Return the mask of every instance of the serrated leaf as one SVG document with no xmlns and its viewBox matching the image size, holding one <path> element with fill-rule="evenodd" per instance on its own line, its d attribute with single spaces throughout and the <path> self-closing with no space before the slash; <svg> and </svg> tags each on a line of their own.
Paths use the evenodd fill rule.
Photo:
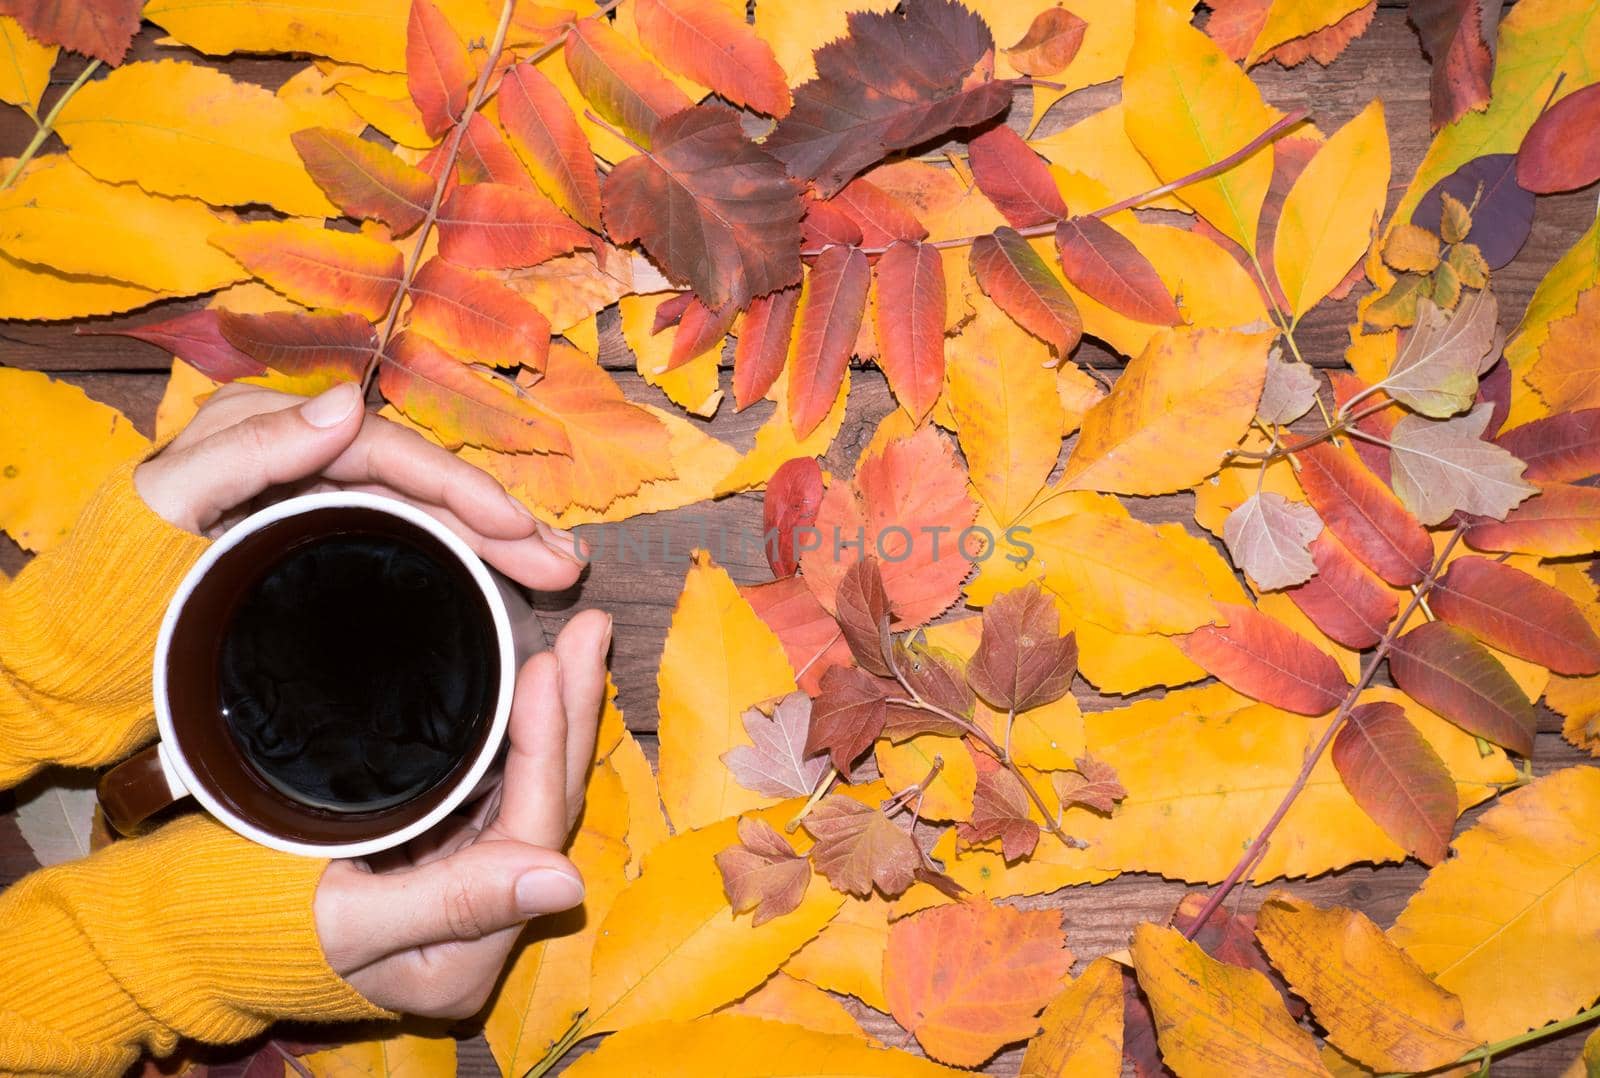
<svg viewBox="0 0 1600 1078">
<path fill-rule="evenodd" d="M 886 897 L 897 897 L 912 885 L 923 857 L 907 832 L 877 809 L 840 794 L 832 794 L 822 800 L 805 818 L 802 825 L 817 841 L 810 854 L 816 870 L 837 889 L 866 899 L 875 888 Z"/>
<path fill-rule="evenodd" d="M 1295 454 L 1302 466 L 1298 476 L 1309 501 L 1332 533 L 1359 559 L 1393 586 L 1406 586 L 1419 581 L 1433 561 L 1433 546 L 1426 533 L 1404 504 L 1353 454 L 1322 442 Z"/>
<path fill-rule="evenodd" d="M 265 366 L 233 346 L 223 337 L 219 325 L 219 311 L 209 308 L 185 313 L 157 323 L 149 323 L 133 328 L 102 331 L 143 341 L 177 356 L 214 381 L 222 382 L 266 374 Z"/>
<path fill-rule="evenodd" d="M 1137 322 L 1171 326 L 1181 324 L 1183 318 L 1155 267 L 1130 241 L 1113 227 L 1096 217 L 1082 216 L 1062 220 L 1055 232 L 1056 249 L 1067 280 L 1085 294 L 1113 311 Z"/>
<path fill-rule="evenodd" d="M 593 245 L 593 237 L 537 192 L 499 183 L 478 183 L 458 185 L 441 206 L 437 219 L 440 254 L 450 261 L 469 268 L 490 269 L 518 269 L 536 266 L 557 256 Z"/>
<path fill-rule="evenodd" d="M 355 135 L 330 128 L 312 128 L 296 131 L 290 138 L 309 174 L 341 211 L 354 217 L 378 219 L 391 227 L 397 236 L 410 232 L 425 216 L 434 191 L 434 179 L 421 169 L 406 163 L 385 148 Z"/>
<path fill-rule="evenodd" d="M 372 326 L 358 314 L 331 312 L 274 312 L 250 314 L 221 310 L 216 312 L 218 331 L 230 346 L 259 363 L 296 379 L 322 379 L 330 382 L 359 381 L 372 361 L 378 341 Z"/>
<path fill-rule="evenodd" d="M 801 296 L 801 287 L 790 286 L 753 300 L 743 316 L 735 348 L 733 382 L 736 409 L 742 410 L 765 396 L 781 374 L 786 361 Z"/>
<path fill-rule="evenodd" d="M 0 101 L 19 106 L 31 117 L 37 118 L 40 104 L 59 50 L 57 45 L 44 43 L 26 32 L 18 20 L 9 16 L 0 16 L 0 50 L 6 57 L 6 63 L 0 66 Z"/>
<path fill-rule="evenodd" d="M 565 38 L 565 63 L 577 88 L 601 117 L 647 147 L 651 144 L 655 127 L 665 118 L 693 105 L 687 95 L 656 68 L 636 45 L 616 31 L 604 17 L 592 16 L 579 20 Z"/>
<path fill-rule="evenodd" d="M 412 280 L 409 325 L 451 352 L 470 361 L 498 367 L 523 367 L 542 371 L 550 346 L 550 325 L 543 315 L 528 301 L 494 277 L 473 273 L 439 257 L 425 261 Z"/>
<path fill-rule="evenodd" d="M 1532 754 L 1536 724 L 1532 704 L 1504 666 L 1486 649 L 1464 631 L 1441 622 L 1427 622 L 1396 639 L 1389 656 L 1389 668 L 1396 685 L 1427 708 L 1464 729 L 1527 757 Z"/>
<path fill-rule="evenodd" d="M 1398 350 L 1389 371 L 1378 387 L 1395 399 L 1424 415 L 1440 419 L 1469 409 L 1477 396 L 1479 375 L 1496 360 L 1497 305 L 1492 294 L 1484 289 L 1463 302 L 1449 315 L 1426 298 L 1419 299 L 1416 323 Z"/>
<path fill-rule="evenodd" d="M 141 4 L 136 0 L 85 0 L 79 3 L 32 3 L 21 0 L 0 0 L 0 15 L 13 17 L 34 41 L 61 46 L 113 66 L 121 63 L 139 29 Z"/>
<path fill-rule="evenodd" d="M 1060 634 L 1060 617 L 1054 601 L 1032 582 L 1026 587 L 1004 593 L 983 609 L 981 639 L 968 664 L 966 674 L 969 683 L 992 706 L 1013 711 L 1028 711 L 1059 698 L 1069 691 L 1076 668 L 1077 646 L 1072 633 Z"/>
<path fill-rule="evenodd" d="M 1064 357 L 1075 348 L 1083 332 L 1082 318 L 1072 298 L 1033 247 L 1014 229 L 1000 228 L 990 235 L 979 236 L 972 244 L 969 259 L 970 269 L 983 293 L 1019 325 L 1051 346 L 1058 356 Z"/>
<path fill-rule="evenodd" d="M 427 427 L 446 445 L 468 444 L 514 452 L 568 453 L 573 445 L 559 419 L 509 385 L 480 375 L 421 334 L 408 330 L 394 336 L 379 367 L 378 384 L 385 397 L 411 419 Z"/>
<path fill-rule="evenodd" d="M 807 275 L 801 293 L 789 367 L 788 396 L 791 427 L 796 438 L 803 438 L 811 433 L 829 412 L 837 396 L 864 315 L 871 273 L 866 256 L 857 248 L 832 247 L 822 252 Z"/>
<path fill-rule="evenodd" d="M 1321 519 L 1310 505 L 1293 502 L 1274 492 L 1264 491 L 1253 495 L 1231 512 L 1224 523 L 1224 540 L 1234 564 L 1246 573 L 1259 589 L 1269 591 L 1301 584 L 1313 576 L 1318 569 L 1309 547 L 1324 528 Z"/>
<path fill-rule="evenodd" d="M 834 607 L 840 632 L 859 666 L 871 674 L 884 678 L 892 676 L 887 659 L 891 645 L 889 630 L 891 612 L 877 560 L 869 556 L 856 561 L 845 572 L 834 595 Z"/>
<path fill-rule="evenodd" d="M 1570 482 L 1585 479 L 1600 472 L 1600 408 L 1591 408 L 1548 416 L 1499 434 L 1494 441 L 1526 464 L 1523 478 L 1539 483 Z"/>
<path fill-rule="evenodd" d="M 311 227 L 292 221 L 257 221 L 235 225 L 214 235 L 211 241 L 274 289 L 303 305 L 350 311 L 374 321 L 385 316 L 401 280 L 402 257 L 398 249 L 363 235 Z"/>
<path fill-rule="evenodd" d="M 1457 510 L 1502 520 L 1517 505 L 1539 490 L 1521 479 L 1523 464 L 1504 449 L 1482 439 L 1493 409 L 1482 404 L 1463 417 L 1436 422 L 1416 416 L 1406 416 L 1396 424 L 1390 438 L 1394 491 L 1423 524 L 1439 524 Z"/>
<path fill-rule="evenodd" d="M 1107 764 L 1091 757 L 1076 757 L 1074 771 L 1051 772 L 1052 786 L 1064 809 L 1078 804 L 1108 815 L 1114 811 L 1117 802 L 1127 797 L 1127 791 L 1118 780 L 1115 770 Z"/>
<path fill-rule="evenodd" d="M 1431 101 L 1432 125 L 1435 131 L 1460 118 L 1469 111 L 1481 111 L 1489 101 L 1495 64 L 1496 31 L 1501 5 L 1480 0 L 1411 0 L 1408 18 L 1417 28 L 1424 50 L 1433 62 Z"/>
<path fill-rule="evenodd" d="M 1339 707 L 1349 689 L 1348 682 L 1332 657 L 1282 623 L 1250 606 L 1219 602 L 1218 609 L 1228 624 L 1203 626 L 1176 641 L 1187 656 L 1219 680 L 1247 696 L 1299 714 L 1318 715 Z"/>
<path fill-rule="evenodd" d="M 724 890 L 735 913 L 754 912 L 752 924 L 758 927 L 766 922 L 794 911 L 804 899 L 811 877 L 810 861 L 798 854 L 764 819 L 744 818 L 737 821 L 740 844 L 715 854 L 715 860 L 722 877 Z"/>
<path fill-rule="evenodd" d="M 1430 607 L 1439 619 L 1465 630 L 1492 647 L 1566 675 L 1600 674 L 1600 639 L 1573 600 L 1559 590 L 1509 564 L 1478 557 L 1463 557 L 1454 559 L 1429 596 Z"/>
<path fill-rule="evenodd" d="M 633 10 L 641 44 L 670 68 L 711 89 L 729 102 L 778 118 L 788 113 L 792 101 L 784 72 L 770 47 L 745 21 L 742 13 L 717 0 L 638 0 Z"/>
<path fill-rule="evenodd" d="M 1345 786 L 1357 803 L 1408 853 L 1431 866 L 1444 859 L 1457 814 L 1458 802 L 1454 782 L 1439 756 L 1407 719 L 1402 706 L 1386 700 L 1353 707 L 1331 746 L 1331 758 Z"/>
<path fill-rule="evenodd" d="M 1551 484 L 1541 489 L 1537 495 L 1509 513 L 1503 523 L 1488 521 L 1474 524 L 1465 535 L 1468 545 L 1480 550 L 1520 552 L 1546 557 L 1583 556 L 1600 550 L 1600 489 L 1566 484 Z"/>
<path fill-rule="evenodd" d="M 499 118 L 513 149 L 542 191 L 564 211 L 587 229 L 598 229 L 601 222 L 600 187 L 589 142 L 571 110 L 554 84 L 531 63 L 515 66 L 502 81 L 498 94 Z"/>
<path fill-rule="evenodd" d="M 888 696 L 895 686 L 860 667 L 830 667 L 822 678 L 820 690 L 813 704 L 810 727 L 805 747 L 807 756 L 826 751 L 839 773 L 848 774 L 854 761 L 871 746 L 882 730 L 885 722 Z"/>
<path fill-rule="evenodd" d="M 880 256 L 871 273 L 879 300 L 875 305 L 876 330 L 880 353 L 877 359 L 897 399 L 914 421 L 920 422 L 933 407 L 943 389 L 945 370 L 946 283 L 941 253 L 931 245 L 896 243 Z"/>
<path fill-rule="evenodd" d="M 1067 217 L 1068 210 L 1048 166 L 1015 131 L 1003 124 L 997 124 L 970 141 L 968 148 L 968 163 L 978 187 L 1014 228 L 1027 228 Z M 1053 10 L 1072 18 L 1077 18 L 1058 8 Z"/>
<path fill-rule="evenodd" d="M 766 537 L 766 551 L 769 563 L 775 577 L 792 576 L 798 569 L 797 547 L 801 531 L 810 527 L 815 520 L 824 490 L 823 475 L 814 457 L 798 457 L 787 461 L 776 470 L 768 484 L 763 500 L 763 533 Z"/>
<path fill-rule="evenodd" d="M 751 744 L 736 746 L 721 755 L 721 759 L 742 787 L 769 797 L 810 796 L 828 766 L 825 757 L 807 755 L 805 749 L 812 708 L 811 700 L 803 693 L 795 692 L 778 701 L 769 718 L 757 708 L 747 709 L 743 715 L 744 727 Z"/>
<path fill-rule="evenodd" d="M 410 0 L 406 47 L 406 80 L 409 93 L 421 116 L 424 128 L 432 138 L 439 138 L 464 117 L 474 72 L 472 63 L 465 46 L 439 8 L 429 0 Z"/>
<path fill-rule="evenodd" d="M 1317 628 L 1331 639 L 1349 648 L 1364 649 L 1375 645 L 1399 612 L 1396 592 L 1365 566 L 1329 531 L 1313 540 L 1310 549 L 1317 574 L 1304 583 L 1288 590 L 1286 594 Z"/>
</svg>

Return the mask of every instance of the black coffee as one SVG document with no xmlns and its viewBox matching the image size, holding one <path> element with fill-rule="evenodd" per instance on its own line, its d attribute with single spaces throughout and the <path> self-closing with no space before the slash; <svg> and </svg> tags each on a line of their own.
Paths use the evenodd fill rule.
<svg viewBox="0 0 1600 1078">
<path fill-rule="evenodd" d="M 416 542 L 394 536 L 356 533 L 316 539 L 292 549 L 267 566 L 236 604 L 220 645 L 219 680 L 222 712 L 240 749 L 266 782 L 299 801 L 338 811 L 369 811 L 389 807 L 421 794 L 443 779 L 471 749 L 491 711 L 495 646 L 486 606 L 471 576 L 457 563 L 438 558 Z"/>
</svg>

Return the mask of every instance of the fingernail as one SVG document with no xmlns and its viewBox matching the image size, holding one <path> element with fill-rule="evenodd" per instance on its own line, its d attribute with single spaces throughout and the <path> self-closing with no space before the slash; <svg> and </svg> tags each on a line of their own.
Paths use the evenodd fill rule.
<svg viewBox="0 0 1600 1078">
<path fill-rule="evenodd" d="M 517 879 L 515 886 L 515 899 L 520 912 L 529 916 L 559 912 L 576 907 L 583 902 L 586 887 L 578 877 L 558 869 L 536 869 L 524 874 Z"/>
<path fill-rule="evenodd" d="M 603 658 L 606 654 L 611 644 L 614 626 L 614 622 L 609 613 L 606 617 L 606 626 L 601 638 L 601 640 L 598 651 Z"/>
<path fill-rule="evenodd" d="M 537 525 L 540 536 L 548 547 L 557 554 L 581 565 L 588 560 L 588 545 L 576 537 L 572 532 L 556 528 L 540 520 Z"/>
<path fill-rule="evenodd" d="M 359 390 L 355 383 L 342 383 L 313 398 L 300 408 L 301 417 L 314 427 L 325 429 L 335 426 L 347 419 L 360 404 Z"/>
<path fill-rule="evenodd" d="M 535 520 L 534 516 L 528 508 L 518 499 L 513 495 L 508 492 L 506 496 L 508 502 L 517 513 L 528 520 Z"/>
</svg>

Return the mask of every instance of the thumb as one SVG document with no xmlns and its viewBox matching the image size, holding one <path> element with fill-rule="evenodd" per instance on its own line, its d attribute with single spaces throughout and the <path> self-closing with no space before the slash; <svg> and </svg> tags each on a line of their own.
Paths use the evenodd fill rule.
<svg viewBox="0 0 1600 1078">
<path fill-rule="evenodd" d="M 338 899 L 318 915 L 319 921 L 338 926 L 339 951 L 346 964 L 360 966 L 394 952 L 433 943 L 475 940 L 539 916 L 560 912 L 580 905 L 585 891 L 579 870 L 563 855 L 540 847 L 502 840 L 477 842 L 445 858 L 412 869 L 382 874 L 351 873 L 342 878 Z"/>
<path fill-rule="evenodd" d="M 171 523 L 200 533 L 229 512 L 272 486 L 311 477 L 332 463 L 358 436 L 364 417 L 358 384 L 342 383 L 296 406 L 256 414 L 225 428 L 180 451 L 161 454 L 142 466 L 137 477 L 139 492 L 148 505 Z"/>
</svg>

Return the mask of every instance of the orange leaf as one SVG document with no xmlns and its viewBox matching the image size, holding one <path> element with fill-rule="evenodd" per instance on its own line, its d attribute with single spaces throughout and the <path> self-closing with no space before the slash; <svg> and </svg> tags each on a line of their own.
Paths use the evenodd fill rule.
<svg viewBox="0 0 1600 1078">
<path fill-rule="evenodd" d="M 1088 25 L 1083 18 L 1059 6 L 1044 9 L 1036 15 L 1023 38 L 1004 50 L 1014 67 L 1025 75 L 1048 78 L 1065 68 L 1079 51 Z"/>
<path fill-rule="evenodd" d="M 1444 860 L 1458 812 L 1458 799 L 1454 781 L 1437 752 L 1407 719 L 1400 704 L 1381 700 L 1354 708 L 1332 744 L 1331 758 L 1352 798 L 1406 851 L 1431 866 Z"/>
<path fill-rule="evenodd" d="M 328 128 L 312 128 L 295 132 L 290 138 L 313 180 L 343 212 L 355 217 L 381 220 L 400 236 L 412 230 L 423 218 L 433 195 L 434 181 L 426 172 L 406 163 L 381 146 L 350 133 Z"/>
<path fill-rule="evenodd" d="M 1161 325 L 1176 325 L 1182 322 L 1182 316 L 1153 265 L 1129 240 L 1099 218 L 1083 216 L 1062 221 L 1055 230 L 1057 250 L 1067 279 L 1089 296 L 1117 313 L 1140 322 Z"/>
<path fill-rule="evenodd" d="M 1240 693 L 1283 709 L 1307 715 L 1319 715 L 1340 706 L 1349 685 L 1335 660 L 1287 626 L 1249 606 L 1219 603 L 1219 611 L 1227 618 L 1227 626 L 1206 625 L 1176 640 L 1183 652 L 1206 671 Z"/>
<path fill-rule="evenodd" d="M 1037 1014 L 1062 988 L 1074 957 L 1065 944 L 1059 910 L 1023 911 L 994 904 L 982 897 L 923 911 L 892 924 L 884 957 L 885 990 L 892 1015 L 934 1059 L 976 1068 L 1006 1044 L 1030 1038 L 1038 1030 Z"/>
<path fill-rule="evenodd" d="M 499 367 L 526 366 L 540 371 L 544 366 L 550 343 L 550 324 L 530 302 L 495 278 L 472 273 L 438 257 L 425 262 L 413 278 L 410 326 L 450 351 L 476 362 Z"/>
<path fill-rule="evenodd" d="M 444 135 L 465 113 L 474 72 L 472 62 L 464 45 L 440 10 L 429 0 L 411 0 L 406 46 L 406 79 L 408 91 L 421 116 L 424 128 L 430 136 L 437 139 Z"/>
<path fill-rule="evenodd" d="M 848 666 L 851 662 L 851 653 L 832 614 L 822 607 L 803 580 L 796 576 L 789 576 L 766 583 L 741 587 L 740 593 L 778 638 L 793 669 L 798 671 L 796 680 L 800 689 L 815 696 L 819 691 L 823 675 L 834 666 Z"/>
<path fill-rule="evenodd" d="M 789 372 L 789 398 L 791 427 L 798 438 L 806 437 L 829 412 L 837 395 L 864 314 L 870 278 L 867 257 L 857 248 L 830 247 L 820 255 L 805 280 L 800 301 L 793 360 Z"/>
<path fill-rule="evenodd" d="M 571 217 L 586 228 L 599 230 L 601 217 L 600 189 L 591 148 L 576 118 L 555 85 L 530 62 L 514 67 L 502 81 L 498 93 L 499 117 L 512 146 L 542 191 Z"/>
<path fill-rule="evenodd" d="M 396 248 L 363 235 L 315 228 L 291 221 L 259 221 L 236 225 L 212 237 L 211 241 L 274 289 L 307 306 L 353 311 L 375 321 L 386 314 L 402 275 L 402 256 Z"/>
<path fill-rule="evenodd" d="M 492 122 L 481 113 L 475 113 L 468 117 L 457 160 L 457 173 L 462 184 L 495 183 L 531 190 L 535 188 L 534 183 Z"/>
<path fill-rule="evenodd" d="M 346 313 L 276 312 L 261 314 L 245 314 L 222 310 L 215 312 L 222 337 L 240 352 L 277 371 L 295 378 L 325 377 L 335 381 L 356 381 L 362 377 L 377 344 L 373 327 L 359 315 Z"/>
<path fill-rule="evenodd" d="M 1075 347 L 1082 335 L 1082 320 L 1077 307 L 1060 282 L 1033 248 L 1021 235 L 1011 228 L 999 228 L 992 235 L 980 236 L 972 245 L 970 255 L 971 270 L 981 289 L 1016 323 L 1051 346 L 1059 356 L 1065 356 Z"/>
<path fill-rule="evenodd" d="M 671 69 L 710 88 L 726 100 L 778 118 L 790 111 L 791 99 L 785 74 L 769 45 L 745 22 L 743 8 L 736 12 L 721 0 L 637 0 L 633 13 L 642 45 Z"/>
<path fill-rule="evenodd" d="M 843 210 L 862 232 L 861 244 L 870 247 L 884 247 L 896 241 L 915 242 L 928 238 L 929 232 L 906 204 L 867 179 L 859 178 L 850 182 L 825 203 Z"/>
<path fill-rule="evenodd" d="M 431 430 L 450 448 L 466 443 L 492 448 L 521 452 L 566 453 L 572 448 L 559 420 L 515 392 L 481 376 L 418 333 L 405 330 L 391 341 L 380 369 L 378 383 L 383 395 L 407 416 Z"/>
<path fill-rule="evenodd" d="M 1540 493 L 1511 511 L 1502 522 L 1487 520 L 1473 525 L 1466 534 L 1467 545 L 1479 550 L 1527 553 L 1547 557 L 1583 556 L 1600 550 L 1600 489 L 1566 484 L 1549 484 L 1542 487 Z"/>
<path fill-rule="evenodd" d="M 593 16 L 579 20 L 566 36 L 564 51 L 566 63 L 575 85 L 600 116 L 644 144 L 650 144 L 655 126 L 664 118 L 689 107 L 692 103 L 685 93 L 663 75 L 636 46 L 613 29 L 606 19 Z"/>
<path fill-rule="evenodd" d="M 508 269 L 532 267 L 556 256 L 592 244 L 594 238 L 538 193 L 498 183 L 480 183 L 458 186 L 441 207 L 438 217 L 440 254 L 451 261 L 471 268 Z"/>
<path fill-rule="evenodd" d="M 744 314 L 735 350 L 733 383 L 736 409 L 742 410 L 765 396 L 782 371 L 786 361 L 801 294 L 801 287 L 790 286 L 754 299 Z"/>
<path fill-rule="evenodd" d="M 969 164 L 978 187 L 1015 228 L 1025 228 L 1064 218 L 1069 213 L 1047 165 L 1012 128 L 1000 123 L 972 140 L 969 145 Z"/>
<path fill-rule="evenodd" d="M 1295 455 L 1302 466 L 1298 476 L 1310 502 L 1330 530 L 1358 558 L 1392 585 L 1406 586 L 1419 581 L 1433 561 L 1433 547 L 1426 532 L 1395 495 L 1352 454 L 1322 442 Z"/>
<path fill-rule="evenodd" d="M 933 246 L 896 242 L 880 258 L 874 270 L 877 291 L 876 318 L 880 355 L 878 360 L 898 401 L 918 423 L 933 407 L 944 386 L 944 330 L 946 314 L 946 288 L 941 253 Z"/>
</svg>

